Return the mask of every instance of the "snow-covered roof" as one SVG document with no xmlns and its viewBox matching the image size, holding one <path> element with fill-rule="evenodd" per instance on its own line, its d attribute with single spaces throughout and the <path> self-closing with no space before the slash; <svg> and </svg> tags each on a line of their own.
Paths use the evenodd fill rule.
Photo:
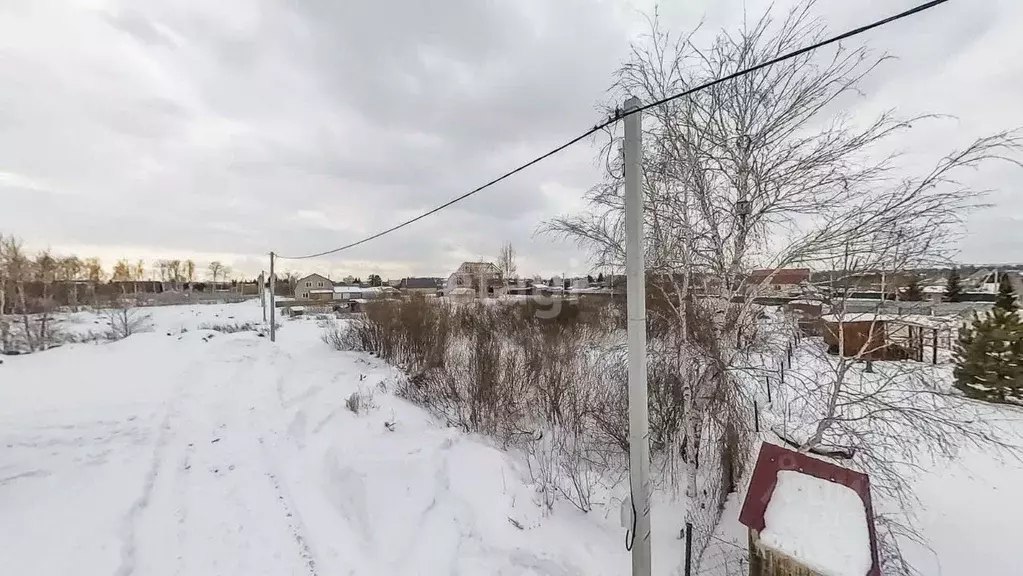
<svg viewBox="0 0 1023 576">
<path fill-rule="evenodd" d="M 896 324 L 910 325 L 928 328 L 945 328 L 960 321 L 957 317 L 933 316 L 918 314 L 891 314 L 867 312 L 863 313 L 829 314 L 821 316 L 822 321 L 831 323 L 848 322 L 886 322 Z"/>
<path fill-rule="evenodd" d="M 329 289 L 312 289 L 307 292 L 310 294 L 329 294 L 333 292 L 333 290 Z"/>
<path fill-rule="evenodd" d="M 342 293 L 355 294 L 362 293 L 363 289 L 358 286 L 352 286 L 343 285 L 339 286 L 333 286 L 333 293 Z"/>
<path fill-rule="evenodd" d="M 872 564 L 869 530 L 863 501 L 857 493 L 847 486 L 791 470 L 779 470 L 775 487 L 765 513 L 765 528 L 759 533 L 762 546 L 781 552 L 823 576 L 864 576 L 870 571 Z"/>
</svg>

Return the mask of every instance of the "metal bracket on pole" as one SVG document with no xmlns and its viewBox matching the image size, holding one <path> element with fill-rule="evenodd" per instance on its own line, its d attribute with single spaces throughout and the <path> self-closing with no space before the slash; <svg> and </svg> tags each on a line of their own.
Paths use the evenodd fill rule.
<svg viewBox="0 0 1023 576">
<path fill-rule="evenodd" d="M 633 576 L 649 576 L 651 572 L 649 452 L 649 426 L 646 351 L 644 234 L 643 198 L 641 173 L 642 153 L 642 128 L 641 113 L 637 112 L 624 118 L 625 145 L 625 200 L 628 344 L 628 371 L 630 439 L 630 480 L 633 502 L 636 513 L 631 554 Z M 637 110 L 641 104 L 639 98 L 631 97 L 625 103 L 625 113 Z"/>
</svg>

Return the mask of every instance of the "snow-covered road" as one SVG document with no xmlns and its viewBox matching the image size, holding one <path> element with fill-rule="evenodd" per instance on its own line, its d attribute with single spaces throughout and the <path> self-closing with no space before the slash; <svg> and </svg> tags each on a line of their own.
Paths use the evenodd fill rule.
<svg viewBox="0 0 1023 576">
<path fill-rule="evenodd" d="M 259 308 L 246 304 L 228 307 L 154 309 L 156 331 L 105 345 L 77 345 L 28 356 L 8 358 L 0 368 L 0 573 L 44 575 L 142 575 L 521 574 L 582 575 L 623 573 L 629 564 L 616 518 L 564 508 L 545 518 L 534 501 L 529 477 L 517 461 L 483 441 L 446 429 L 418 409 L 381 390 L 394 383 L 392 370 L 369 357 L 335 352 L 319 341 L 320 331 L 313 320 L 286 322 L 276 346 L 252 332 L 224 334 L 194 329 L 213 314 L 256 317 Z M 344 399 L 359 387 L 375 390 L 375 409 L 359 416 L 345 409 Z"/>
</svg>

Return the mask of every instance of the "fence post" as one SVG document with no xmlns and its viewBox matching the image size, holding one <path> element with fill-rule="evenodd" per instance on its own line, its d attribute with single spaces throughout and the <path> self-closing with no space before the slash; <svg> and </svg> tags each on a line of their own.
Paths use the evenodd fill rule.
<svg viewBox="0 0 1023 576">
<path fill-rule="evenodd" d="M 932 359 L 932 364 L 937 364 L 937 360 L 938 356 L 937 352 L 938 348 L 938 330 L 936 327 L 933 331 L 933 336 Z"/>
<path fill-rule="evenodd" d="M 685 576 L 692 576 L 692 525 L 690 522 L 686 522 L 686 531 L 685 554 Z"/>
<path fill-rule="evenodd" d="M 758 432 L 760 431 L 759 416 L 759 409 L 758 402 L 754 399 L 754 405 L 755 427 L 755 431 Z"/>
<path fill-rule="evenodd" d="M 772 399 L 770 383 L 770 379 L 769 376 L 765 376 L 765 380 L 766 384 L 768 400 L 769 403 L 773 403 Z"/>
<path fill-rule="evenodd" d="M 275 254 L 270 251 L 270 293 L 269 297 L 270 313 L 270 336 L 271 342 L 275 342 L 276 334 L 275 318 L 276 316 L 275 291 L 276 278 L 275 271 Z"/>
<path fill-rule="evenodd" d="M 783 361 L 780 366 L 780 380 L 781 384 L 784 384 L 784 381 L 785 365 Z"/>
</svg>

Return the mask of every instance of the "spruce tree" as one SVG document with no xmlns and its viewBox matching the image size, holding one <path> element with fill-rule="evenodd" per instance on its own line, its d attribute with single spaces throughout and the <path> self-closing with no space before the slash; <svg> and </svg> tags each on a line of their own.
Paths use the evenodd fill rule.
<svg viewBox="0 0 1023 576">
<path fill-rule="evenodd" d="M 914 274 L 908 280 L 907 285 L 901 299 L 907 301 L 923 301 L 923 294 L 919 282 L 919 277 Z"/>
<path fill-rule="evenodd" d="M 1015 293 L 1008 275 L 1002 275 L 999 284 L 999 290 L 996 302 L 995 307 L 1000 308 L 1012 313 L 1019 309 Z"/>
<path fill-rule="evenodd" d="M 944 297 L 946 302 L 960 302 L 963 291 L 960 276 L 957 269 L 953 268 L 948 277 Z"/>
<path fill-rule="evenodd" d="M 970 326 L 961 328 L 954 354 L 956 363 L 954 371 L 957 387 L 970 397 L 998 402 L 1023 403 L 1023 324 L 1018 315 L 997 306 L 985 315 L 976 317 Z"/>
</svg>

